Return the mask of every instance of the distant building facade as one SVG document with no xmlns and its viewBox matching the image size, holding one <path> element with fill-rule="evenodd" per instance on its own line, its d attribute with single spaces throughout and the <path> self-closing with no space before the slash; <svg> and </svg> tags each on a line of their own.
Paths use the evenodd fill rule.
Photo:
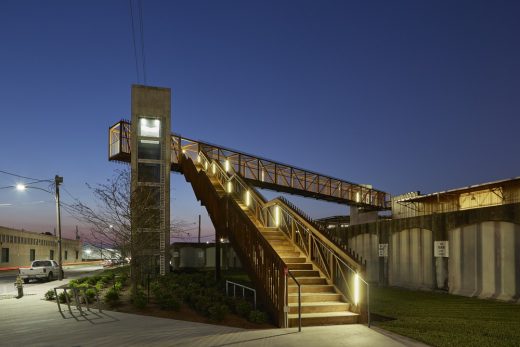
<svg viewBox="0 0 520 347">
<path fill-rule="evenodd" d="M 45 259 L 58 260 L 58 238 L 50 234 L 43 234 L 21 230 L 13 229 L 0 226 L 0 247 L 1 251 L 0 258 L 0 267 L 10 267 L 29 266 L 34 259 Z M 82 261 L 82 248 L 80 240 L 62 239 L 62 258 L 64 264 L 78 262 Z"/>
<path fill-rule="evenodd" d="M 350 225 L 342 235 L 343 240 L 367 261 L 367 277 L 370 281 L 414 289 L 424 289 L 445 290 L 452 294 L 485 298 L 493 298 L 510 301 L 520 301 L 520 178 L 513 178 L 424 195 L 417 192 L 392 197 L 392 219 L 357 225 Z"/>
<path fill-rule="evenodd" d="M 82 257 L 84 261 L 90 261 L 110 259 L 121 259 L 121 252 L 115 249 L 110 248 L 96 245 L 92 244 L 83 244 L 82 251 Z"/>
<path fill-rule="evenodd" d="M 170 245 L 171 257 L 171 267 L 175 270 L 188 268 L 205 269 L 210 269 L 215 268 L 216 255 L 215 254 L 215 243 L 199 243 L 177 242 Z M 241 268 L 241 264 L 239 259 L 235 252 L 229 243 L 222 243 L 220 256 L 221 264 L 221 268 L 224 270 L 232 268 Z"/>
</svg>

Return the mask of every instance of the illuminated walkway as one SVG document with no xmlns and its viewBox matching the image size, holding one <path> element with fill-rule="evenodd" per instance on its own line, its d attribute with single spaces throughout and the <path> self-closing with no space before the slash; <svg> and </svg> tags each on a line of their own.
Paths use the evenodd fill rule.
<svg viewBox="0 0 520 347">
<path fill-rule="evenodd" d="M 82 317 L 74 310 L 74 317 L 67 313 L 63 318 L 58 311 L 56 304 L 42 300 L 43 294 L 57 282 L 40 284 L 30 288 L 28 295 L 19 300 L 5 298 L 0 300 L 0 345 L 5 346 L 213 346 L 297 346 L 301 347 L 310 346 L 425 346 L 412 341 L 398 337 L 392 338 L 361 325 L 314 327 L 304 328 L 300 334 L 294 329 L 245 330 L 236 328 L 113 312 L 91 313 L 86 317 Z"/>
</svg>

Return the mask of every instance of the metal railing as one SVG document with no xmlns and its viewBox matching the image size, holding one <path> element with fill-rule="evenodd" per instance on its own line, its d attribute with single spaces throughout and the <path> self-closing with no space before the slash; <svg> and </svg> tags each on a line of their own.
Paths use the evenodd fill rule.
<svg viewBox="0 0 520 347">
<path fill-rule="evenodd" d="M 176 134 L 171 134 L 171 157 L 172 169 L 179 165 L 183 154 L 198 153 L 202 151 L 211 159 L 222 163 L 227 160 L 236 173 L 249 182 L 255 185 L 281 191 L 357 206 L 368 209 L 382 210 L 390 208 L 390 194 L 364 185 L 350 182 L 278 162 L 208 143 L 189 139 Z M 114 160 L 130 161 L 130 122 L 123 120 L 110 127 L 110 132 L 116 134 L 119 125 L 121 135 L 119 149 L 115 148 L 119 142 L 113 140 L 111 134 L 109 140 L 109 159 Z"/>
<path fill-rule="evenodd" d="M 227 280 L 226 281 L 226 295 L 229 296 L 229 285 L 232 285 L 233 291 L 233 297 L 236 297 L 236 287 L 241 287 L 242 289 L 242 298 L 246 299 L 245 298 L 245 290 L 250 290 L 253 294 L 253 306 L 256 311 L 257 303 L 257 301 L 256 290 L 254 289 L 238 283 Z"/>
<path fill-rule="evenodd" d="M 301 332 L 301 284 L 297 281 L 296 277 L 292 274 L 290 270 L 287 269 L 286 272 L 286 282 L 285 280 L 286 286 L 285 290 L 286 292 L 286 301 L 287 305 L 288 305 L 289 302 L 288 297 L 289 292 L 288 287 L 288 275 L 291 277 L 296 284 L 298 288 L 298 331 Z M 286 324 L 288 327 L 288 321 L 289 307 L 287 306 L 286 319 Z"/>
<path fill-rule="evenodd" d="M 287 203 L 285 199 L 278 198 L 267 202 L 255 189 L 244 182 L 242 178 L 234 173 L 233 167 L 208 158 L 205 153 L 200 151 L 196 159 L 200 168 L 216 179 L 227 194 L 242 202 L 245 208 L 249 210 L 260 224 L 260 227 L 273 227 L 283 232 L 305 255 L 311 261 L 327 276 L 344 297 L 345 301 L 353 303 L 361 313 L 360 283 L 364 285 L 366 295 L 367 319 L 370 323 L 369 300 L 369 285 L 359 274 L 364 270 L 361 264 L 328 238 L 323 232 L 310 223 Z"/>
<path fill-rule="evenodd" d="M 59 311 L 62 313 L 60 302 L 60 298 L 58 294 L 58 290 L 63 290 L 64 295 L 67 306 L 70 313 L 72 314 L 71 303 L 71 298 L 66 290 L 72 290 L 72 298 L 74 298 L 74 302 L 77 310 L 79 311 L 81 315 L 85 314 L 81 306 L 80 298 L 81 298 L 86 307 L 87 310 L 90 311 L 89 300 L 85 292 L 89 289 L 93 289 L 95 292 L 95 296 L 97 304 L 97 309 L 102 313 L 101 304 L 99 298 L 99 292 L 95 286 L 82 287 L 68 286 L 64 286 L 60 287 L 55 287 L 54 292 Z"/>
</svg>

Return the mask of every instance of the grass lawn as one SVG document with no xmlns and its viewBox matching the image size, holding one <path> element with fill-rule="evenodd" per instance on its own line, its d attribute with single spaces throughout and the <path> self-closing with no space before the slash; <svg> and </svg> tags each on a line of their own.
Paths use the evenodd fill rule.
<svg viewBox="0 0 520 347">
<path fill-rule="evenodd" d="M 379 287 L 370 287 L 371 297 L 371 312 L 388 317 L 396 318 L 395 320 L 379 321 L 374 322 L 375 325 L 385 329 L 417 340 L 435 346 L 520 346 L 520 304 L 513 304 L 489 300 L 484 300 L 438 293 Z"/>
</svg>

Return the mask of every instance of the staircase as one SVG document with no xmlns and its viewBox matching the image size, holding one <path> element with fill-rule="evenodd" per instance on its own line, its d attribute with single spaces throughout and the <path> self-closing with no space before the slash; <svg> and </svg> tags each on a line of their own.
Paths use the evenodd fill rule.
<svg viewBox="0 0 520 347">
<path fill-rule="evenodd" d="M 260 298 L 266 305 L 280 327 L 293 327 L 299 324 L 299 310 L 301 310 L 301 324 L 305 326 L 335 324 L 350 324 L 362 321 L 363 305 L 353 305 L 351 290 L 354 273 L 362 272 L 362 265 L 328 240 L 308 221 L 292 209 L 286 201 L 278 199 L 268 202 L 252 187 L 218 161 L 210 159 L 201 151 L 196 159 L 183 156 L 181 162 L 182 171 L 187 181 L 191 183 L 196 196 L 207 209 L 218 234 L 229 239 L 256 287 Z M 301 291 L 299 299 L 298 287 Z"/>
</svg>

